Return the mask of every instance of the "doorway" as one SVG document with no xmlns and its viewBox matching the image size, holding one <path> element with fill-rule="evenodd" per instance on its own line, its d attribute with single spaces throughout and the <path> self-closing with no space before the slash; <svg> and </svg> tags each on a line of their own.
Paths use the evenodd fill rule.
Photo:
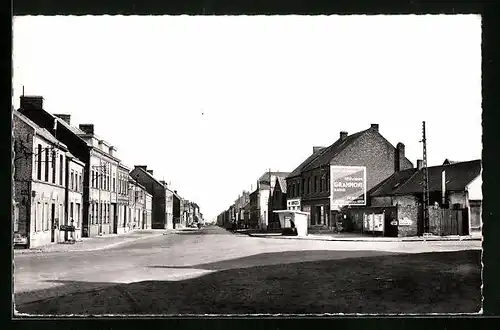
<svg viewBox="0 0 500 330">
<path fill-rule="evenodd" d="M 112 204 L 113 220 L 113 233 L 116 234 L 118 233 L 117 229 L 118 227 L 118 217 L 117 204 L 115 203 Z"/>
<path fill-rule="evenodd" d="M 55 204 L 51 204 L 51 242 L 55 242 L 55 227 L 57 226 L 55 218 Z"/>
</svg>

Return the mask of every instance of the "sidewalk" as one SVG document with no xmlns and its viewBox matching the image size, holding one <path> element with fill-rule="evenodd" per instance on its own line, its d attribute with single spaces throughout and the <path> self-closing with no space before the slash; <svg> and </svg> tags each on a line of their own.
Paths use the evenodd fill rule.
<svg viewBox="0 0 500 330">
<path fill-rule="evenodd" d="M 292 236 L 283 236 L 279 233 L 259 233 L 245 232 L 241 231 L 240 233 L 244 233 L 251 237 L 279 239 L 317 240 L 324 241 L 349 241 L 372 242 L 399 242 L 422 241 L 458 241 L 477 240 L 481 241 L 482 239 L 481 233 L 472 233 L 472 235 L 466 236 L 436 236 L 414 237 L 376 237 L 367 235 L 363 235 L 355 233 L 324 234 L 310 234 L 304 237 Z"/>
<path fill-rule="evenodd" d="M 164 235 L 169 230 L 136 230 L 121 235 L 113 234 L 89 238 L 82 238 L 73 244 L 63 243 L 58 243 L 30 249 L 14 249 L 14 255 L 32 254 L 36 253 L 69 252 L 73 252 L 94 251 L 106 249 L 143 239 Z"/>
</svg>

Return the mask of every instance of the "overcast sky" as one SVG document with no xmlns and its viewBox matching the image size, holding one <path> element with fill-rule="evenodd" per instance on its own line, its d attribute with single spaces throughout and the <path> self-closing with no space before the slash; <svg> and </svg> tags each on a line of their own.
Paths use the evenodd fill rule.
<svg viewBox="0 0 500 330">
<path fill-rule="evenodd" d="M 23 84 L 26 95 L 43 95 L 46 110 L 53 113 L 69 113 L 73 124 L 93 123 L 98 136 L 117 146 L 119 157 L 128 165 L 148 165 L 159 179 L 169 180 L 182 197 L 198 202 L 206 218 L 215 216 L 226 208 L 266 170 L 291 171 L 311 153 L 313 145 L 328 146 L 337 140 L 341 129 L 353 133 L 368 128 L 371 123 L 378 123 L 382 134 L 394 145 L 401 141 L 405 144 L 407 157 L 414 163 L 422 157 L 421 134 L 422 120 L 427 122 L 428 154 L 429 165 L 441 164 L 446 157 L 455 160 L 471 160 L 481 158 L 481 21 L 479 15 L 427 16 L 243 16 L 199 17 L 144 16 L 16 17 L 13 26 L 13 103 L 17 109 Z"/>
</svg>

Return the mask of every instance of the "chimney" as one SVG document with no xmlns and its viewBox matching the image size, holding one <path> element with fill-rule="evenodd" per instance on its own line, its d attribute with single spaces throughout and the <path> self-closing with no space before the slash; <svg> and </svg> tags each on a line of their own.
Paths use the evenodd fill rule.
<svg viewBox="0 0 500 330">
<path fill-rule="evenodd" d="M 71 115 L 69 114 L 55 114 L 53 115 L 63 120 L 64 121 L 69 125 L 70 125 L 70 121 Z"/>
<path fill-rule="evenodd" d="M 23 109 L 27 109 L 31 110 L 35 109 L 38 110 L 42 110 L 43 108 L 43 100 L 44 100 L 42 96 L 21 96 L 20 99 L 20 107 Z"/>
<path fill-rule="evenodd" d="M 160 180 L 159 182 L 164 185 L 166 186 L 167 185 L 165 181 L 164 180 Z"/>
<path fill-rule="evenodd" d="M 109 148 L 109 154 L 114 157 L 117 149 L 115 148 L 117 147 L 111 146 Z"/>
<path fill-rule="evenodd" d="M 80 131 L 81 130 L 87 134 L 94 135 L 94 125 L 92 124 L 80 124 L 79 127 Z"/>
<path fill-rule="evenodd" d="M 177 194 L 177 190 L 174 190 L 174 193 Z"/>
<path fill-rule="evenodd" d="M 147 171 L 147 166 L 145 165 L 134 165 L 135 168 L 139 168 L 145 171 Z"/>
<path fill-rule="evenodd" d="M 377 132 L 379 131 L 379 124 L 371 124 L 371 129 Z"/>
<path fill-rule="evenodd" d="M 348 132 L 344 131 L 341 131 L 340 134 L 340 140 L 342 141 L 346 139 L 348 135 Z"/>
<path fill-rule="evenodd" d="M 315 153 L 324 148 L 325 147 L 319 146 L 313 146 L 313 153 Z"/>
<path fill-rule="evenodd" d="M 402 168 L 401 167 L 405 157 L 405 146 L 403 143 L 399 142 L 396 147 L 395 154 L 395 171 L 397 172 L 402 170 Z"/>
<path fill-rule="evenodd" d="M 422 159 L 418 159 L 417 162 L 417 169 L 420 170 L 423 168 L 423 161 Z"/>
<path fill-rule="evenodd" d="M 146 170 L 152 177 L 154 174 L 153 170 Z"/>
</svg>

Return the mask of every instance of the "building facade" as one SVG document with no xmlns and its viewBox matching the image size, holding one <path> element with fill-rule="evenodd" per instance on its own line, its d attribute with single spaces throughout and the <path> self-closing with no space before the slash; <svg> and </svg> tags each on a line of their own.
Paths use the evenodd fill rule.
<svg viewBox="0 0 500 330">
<path fill-rule="evenodd" d="M 15 153 L 14 164 L 14 199 L 16 209 L 14 215 L 14 243 L 30 248 L 81 238 L 82 184 L 82 174 L 84 170 L 84 164 L 68 152 L 68 148 L 47 130 L 41 127 L 17 111 L 13 111 L 13 120 L 14 148 Z M 74 231 L 68 232 L 68 225 L 71 225 Z"/>
<path fill-rule="evenodd" d="M 147 169 L 147 166 L 143 165 L 135 165 L 133 170 L 129 174 L 145 188 L 148 193 L 152 195 L 152 223 L 151 225 L 152 229 L 172 229 L 173 227 L 172 217 L 173 201 L 172 192 L 167 188 L 165 183 L 158 180 L 153 176 L 153 171 Z"/>
<path fill-rule="evenodd" d="M 405 157 L 405 149 L 404 144 L 400 143 L 395 147 L 380 134 L 378 124 L 372 124 L 369 129 L 350 135 L 346 132 L 342 131 L 337 141 L 328 147 L 315 147 L 312 154 L 287 177 L 288 208 L 300 206 L 301 210 L 309 213 L 309 228 L 330 228 L 334 226 L 339 211 L 342 206 L 330 204 L 333 198 L 332 185 L 332 169 L 341 168 L 362 168 L 365 176 L 362 180 L 365 192 L 369 190 L 390 176 L 395 172 L 413 167 L 412 163 Z M 365 199 L 365 196 L 359 196 Z"/>
<path fill-rule="evenodd" d="M 273 192 L 271 195 L 271 200 L 269 204 L 269 212 L 270 216 L 269 223 L 269 228 L 271 229 L 280 228 L 279 215 L 273 211 L 280 210 L 287 210 L 287 187 L 285 178 L 280 176 L 281 177 L 277 177 L 277 182 L 274 187 Z"/>
<path fill-rule="evenodd" d="M 21 106 L 19 111 L 39 126 L 45 129 L 67 146 L 69 152 L 85 164 L 83 176 L 83 203 L 82 236 L 87 237 L 110 233 L 114 227 L 113 223 L 116 205 L 116 177 L 119 160 L 116 156 L 116 148 L 94 135 L 94 125 L 90 124 L 79 125 L 79 128 L 70 125 L 71 116 L 67 114 L 52 115 L 43 109 L 43 98 L 39 96 L 21 96 Z"/>
<path fill-rule="evenodd" d="M 66 173 L 66 209 L 69 215 L 64 217 L 64 221 L 60 224 L 67 226 L 71 226 L 74 227 L 74 231 L 60 231 L 61 240 L 66 241 L 73 239 L 77 240 L 81 238 L 82 234 L 83 208 L 83 177 L 85 168 L 85 164 L 73 156 L 71 153 L 67 152 L 66 157 L 67 164 L 66 165 L 67 170 Z"/>
</svg>

